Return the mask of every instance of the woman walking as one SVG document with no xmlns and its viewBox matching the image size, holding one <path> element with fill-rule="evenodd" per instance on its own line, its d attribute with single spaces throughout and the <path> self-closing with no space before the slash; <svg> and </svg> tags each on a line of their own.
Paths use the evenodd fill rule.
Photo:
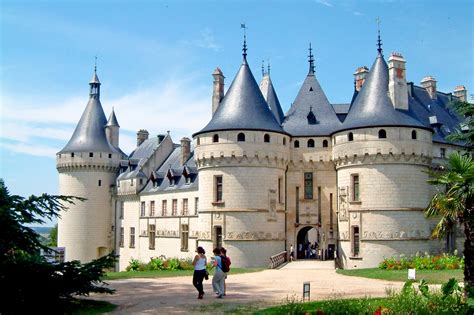
<svg viewBox="0 0 474 315">
<path fill-rule="evenodd" d="M 202 299 L 204 294 L 203 287 L 203 281 L 206 275 L 206 269 L 207 259 L 205 255 L 205 251 L 203 247 L 199 246 L 196 251 L 197 253 L 192 263 L 194 267 L 193 282 L 193 284 L 198 291 L 198 299 Z"/>
<path fill-rule="evenodd" d="M 222 265 L 221 252 L 219 248 L 215 248 L 213 251 L 214 255 L 213 260 L 213 265 L 215 268 L 215 272 L 212 281 L 213 289 L 216 294 L 217 294 L 217 298 L 222 298 L 224 294 L 225 291 L 224 286 L 225 274 L 222 270 Z"/>
</svg>

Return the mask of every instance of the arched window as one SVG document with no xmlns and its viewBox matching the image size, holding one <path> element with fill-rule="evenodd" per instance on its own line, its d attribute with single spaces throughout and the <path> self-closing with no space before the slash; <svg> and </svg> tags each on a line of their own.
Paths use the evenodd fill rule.
<svg viewBox="0 0 474 315">
<path fill-rule="evenodd" d="M 413 130 L 411 134 L 411 138 L 413 139 L 417 139 L 417 134 L 416 130 Z"/>
<path fill-rule="evenodd" d="M 264 136 L 264 142 L 269 143 L 270 141 L 270 135 L 266 134 Z"/>
<path fill-rule="evenodd" d="M 218 134 L 214 134 L 213 138 L 213 142 L 215 143 L 219 142 L 219 138 Z"/>
<path fill-rule="evenodd" d="M 378 138 L 381 139 L 385 139 L 387 137 L 386 132 L 384 129 L 380 129 L 378 133 Z"/>
<path fill-rule="evenodd" d="M 286 138 L 283 138 L 283 145 L 286 145 Z"/>
<path fill-rule="evenodd" d="M 294 146 L 295 148 L 299 148 L 299 141 L 297 140 L 294 141 Z"/>
<path fill-rule="evenodd" d="M 240 142 L 245 142 L 245 134 L 243 133 L 239 133 L 237 137 L 237 141 Z"/>
<path fill-rule="evenodd" d="M 312 148 L 316 147 L 315 146 L 315 143 L 313 139 L 309 139 L 307 142 L 307 147 Z"/>
<path fill-rule="evenodd" d="M 323 140 L 323 147 L 328 147 L 328 141 L 327 140 Z"/>
<path fill-rule="evenodd" d="M 353 134 L 351 131 L 348 135 L 348 141 L 353 141 Z"/>
</svg>

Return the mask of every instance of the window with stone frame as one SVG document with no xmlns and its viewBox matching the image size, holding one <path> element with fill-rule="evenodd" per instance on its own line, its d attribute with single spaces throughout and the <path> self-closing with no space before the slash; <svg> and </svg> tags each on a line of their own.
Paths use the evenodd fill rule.
<svg viewBox="0 0 474 315">
<path fill-rule="evenodd" d="M 150 216 L 155 216 L 155 201 L 150 201 Z"/>
<path fill-rule="evenodd" d="M 141 202 L 140 211 L 140 216 L 143 217 L 145 216 L 145 202 L 143 202 L 145 201 Z"/>
<path fill-rule="evenodd" d="M 150 224 L 149 227 L 149 249 L 155 249 L 155 243 L 156 231 L 155 226 L 154 224 Z"/>
<path fill-rule="evenodd" d="M 118 203 L 120 203 L 119 218 L 122 219 L 124 218 L 124 202 L 122 201 L 120 202 Z"/>
<path fill-rule="evenodd" d="M 313 173 L 311 172 L 305 172 L 304 175 L 304 199 L 313 199 Z"/>
<path fill-rule="evenodd" d="M 351 177 L 352 198 L 352 201 L 360 201 L 360 183 L 359 174 L 352 174 Z"/>
<path fill-rule="evenodd" d="M 187 224 L 182 224 L 181 227 L 181 251 L 188 251 L 189 230 L 189 225 Z"/>
<path fill-rule="evenodd" d="M 352 256 L 357 257 L 359 256 L 360 252 L 360 239 L 359 226 L 352 226 L 351 229 L 351 252 Z"/>
<path fill-rule="evenodd" d="M 215 202 L 222 202 L 223 200 L 223 176 L 221 175 L 217 175 L 219 176 L 215 176 Z"/>
<path fill-rule="evenodd" d="M 294 141 L 294 146 L 295 148 L 299 148 L 299 141 L 297 140 Z"/>
<path fill-rule="evenodd" d="M 194 212 L 195 216 L 196 215 L 198 214 L 199 204 L 199 198 L 197 197 L 195 197 Z"/>
<path fill-rule="evenodd" d="M 122 247 L 123 249 L 124 245 L 124 227 L 121 227 L 120 230 L 119 246 L 120 247 Z"/>
<path fill-rule="evenodd" d="M 130 239 L 129 246 L 130 248 L 134 248 L 135 246 L 135 227 L 130 227 Z"/>
<path fill-rule="evenodd" d="M 446 149 L 444 148 L 440 148 L 440 158 L 446 158 Z"/>
<path fill-rule="evenodd" d="M 182 214 L 183 216 L 187 216 L 188 214 L 188 199 L 186 198 L 185 197 L 182 201 Z"/>
<path fill-rule="evenodd" d="M 175 216 L 177 215 L 177 211 L 178 205 L 177 199 L 172 199 L 172 214 L 170 215 Z"/>
<path fill-rule="evenodd" d="M 162 216 L 167 216 L 167 200 L 162 200 Z"/>
</svg>

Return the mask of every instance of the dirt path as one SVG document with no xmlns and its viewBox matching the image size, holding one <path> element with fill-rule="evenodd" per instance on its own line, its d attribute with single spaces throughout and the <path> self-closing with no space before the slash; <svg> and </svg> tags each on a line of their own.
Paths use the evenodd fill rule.
<svg viewBox="0 0 474 315">
<path fill-rule="evenodd" d="M 375 297 L 385 296 L 386 288 L 401 288 L 404 283 L 338 275 L 334 269 L 305 269 L 305 266 L 292 263 L 292 268 L 285 268 L 278 270 L 267 270 L 260 272 L 234 275 L 230 274 L 227 280 L 227 296 L 222 299 L 217 299 L 212 291 L 211 280 L 205 282 L 204 288 L 206 293 L 203 300 L 197 300 L 197 292 L 191 282 L 191 277 L 160 278 L 148 279 L 133 279 L 110 281 L 110 286 L 118 291 L 112 296 L 98 295 L 91 298 L 112 302 L 120 306 L 113 313 L 118 314 L 198 314 L 221 314 L 225 311 L 249 312 L 263 306 L 280 304 L 293 295 L 297 298 L 302 297 L 303 282 L 309 281 L 311 285 L 311 300 L 319 300 L 339 296 L 347 298 L 368 296 Z"/>
</svg>

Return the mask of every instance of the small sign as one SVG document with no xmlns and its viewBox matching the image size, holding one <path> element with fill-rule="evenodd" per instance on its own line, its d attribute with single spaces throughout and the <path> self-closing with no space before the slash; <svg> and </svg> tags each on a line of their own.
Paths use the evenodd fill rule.
<svg viewBox="0 0 474 315">
<path fill-rule="evenodd" d="M 310 282 L 304 282 L 303 285 L 303 301 L 306 300 L 307 297 L 308 301 L 310 300 Z"/>
<path fill-rule="evenodd" d="M 408 280 L 416 280 L 416 269 L 408 269 Z"/>
</svg>

